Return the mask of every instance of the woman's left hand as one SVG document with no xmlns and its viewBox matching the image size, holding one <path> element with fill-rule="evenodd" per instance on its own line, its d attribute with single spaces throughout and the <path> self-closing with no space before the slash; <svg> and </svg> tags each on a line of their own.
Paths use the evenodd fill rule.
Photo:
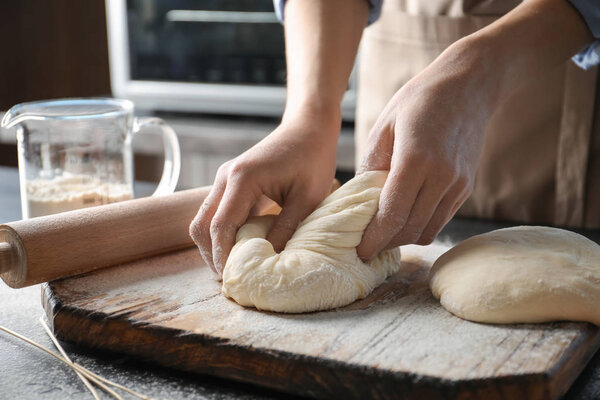
<svg viewBox="0 0 600 400">
<path fill-rule="evenodd" d="M 390 170 L 389 174 L 381 193 L 378 211 L 367 228 L 357 249 L 359 256 L 364 259 L 370 259 L 382 250 L 406 244 L 429 244 L 471 193 L 486 126 L 491 113 L 494 88 L 487 62 L 477 57 L 464 58 L 464 44 L 455 44 L 427 68 L 401 88 L 388 103 L 370 133 L 368 141 L 368 150 L 357 173 L 372 170 Z"/>
</svg>

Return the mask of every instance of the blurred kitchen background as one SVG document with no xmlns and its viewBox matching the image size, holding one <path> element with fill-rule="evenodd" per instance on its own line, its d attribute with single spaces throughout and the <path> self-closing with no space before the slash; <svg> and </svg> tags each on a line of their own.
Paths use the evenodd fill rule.
<svg viewBox="0 0 600 400">
<path fill-rule="evenodd" d="M 179 189 L 211 184 L 218 167 L 256 143 L 276 127 L 283 111 L 285 96 L 285 66 L 283 28 L 276 19 L 271 0 L 28 0 L 0 2 L 0 32 L 4 38 L 0 69 L 3 84 L 0 90 L 0 111 L 22 102 L 64 97 L 112 96 L 135 101 L 138 115 L 159 115 L 177 131 L 182 150 L 182 167 Z M 338 178 L 344 180 L 353 174 L 354 160 L 353 129 L 355 94 L 355 77 L 350 80 L 342 106 L 344 122 L 338 148 Z M 158 181 L 162 170 L 162 142 L 158 134 L 134 139 L 136 180 Z M 0 166 L 17 166 L 16 140 L 14 132 L 0 130 Z"/>
</svg>

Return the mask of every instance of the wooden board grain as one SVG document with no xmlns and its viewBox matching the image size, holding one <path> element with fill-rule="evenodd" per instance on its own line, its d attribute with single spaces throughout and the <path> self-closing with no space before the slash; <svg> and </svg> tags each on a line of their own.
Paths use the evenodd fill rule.
<svg viewBox="0 0 600 400">
<path fill-rule="evenodd" d="M 319 398 L 378 399 L 416 399 L 431 398 L 454 399 L 557 399 L 564 393 L 600 345 L 600 330 L 591 324 L 562 322 L 545 324 L 487 325 L 462 320 L 445 311 L 432 296 L 427 286 L 427 273 L 433 260 L 447 248 L 438 244 L 426 247 L 408 246 L 404 248 L 402 269 L 367 298 L 333 311 L 291 315 L 261 312 L 240 306 L 220 294 L 220 286 L 193 248 L 47 284 L 43 287 L 43 303 L 56 335 L 63 340 L 134 355 L 166 366 L 244 381 L 285 391 Z"/>
</svg>

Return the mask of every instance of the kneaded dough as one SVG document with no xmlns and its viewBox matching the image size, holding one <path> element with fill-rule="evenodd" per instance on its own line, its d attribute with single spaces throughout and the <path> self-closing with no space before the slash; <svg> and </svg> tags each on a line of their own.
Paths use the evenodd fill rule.
<svg viewBox="0 0 600 400">
<path fill-rule="evenodd" d="M 493 323 L 522 323 L 560 320 L 587 321 L 600 326 L 600 246 L 581 235 L 561 229 L 537 226 L 522 226 L 497 230 L 469 238 L 442 255 L 434 264 L 430 273 L 430 286 L 434 295 L 448 311 L 462 318 L 474 321 Z"/>
<path fill-rule="evenodd" d="M 236 244 L 232 250 L 224 268 L 222 290 L 224 294 L 244 306 L 252 306 L 262 310 L 291 313 L 325 310 L 343 306 L 366 296 L 389 276 L 398 270 L 400 265 L 400 248 L 385 251 L 368 264 L 361 261 L 357 255 L 355 248 L 360 242 L 364 231 L 377 209 L 379 196 L 387 175 L 383 170 L 364 173 L 352 179 L 325 199 L 299 226 L 281 254 L 276 253 L 270 243 L 265 239 L 274 221 L 274 217 L 270 216 L 252 218 L 238 231 Z"/>
</svg>

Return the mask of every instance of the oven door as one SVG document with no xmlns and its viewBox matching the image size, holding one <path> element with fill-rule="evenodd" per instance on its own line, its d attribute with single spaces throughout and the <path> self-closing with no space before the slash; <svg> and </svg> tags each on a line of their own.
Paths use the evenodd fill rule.
<svg viewBox="0 0 600 400">
<path fill-rule="evenodd" d="M 286 73 L 283 28 L 276 18 L 271 0 L 106 0 L 112 92 L 115 96 L 133 100 L 140 109 L 273 116 L 281 116 L 285 103 L 285 89 Z M 354 72 L 342 104 L 343 119 L 353 120 L 355 104 L 355 77 Z"/>
</svg>

